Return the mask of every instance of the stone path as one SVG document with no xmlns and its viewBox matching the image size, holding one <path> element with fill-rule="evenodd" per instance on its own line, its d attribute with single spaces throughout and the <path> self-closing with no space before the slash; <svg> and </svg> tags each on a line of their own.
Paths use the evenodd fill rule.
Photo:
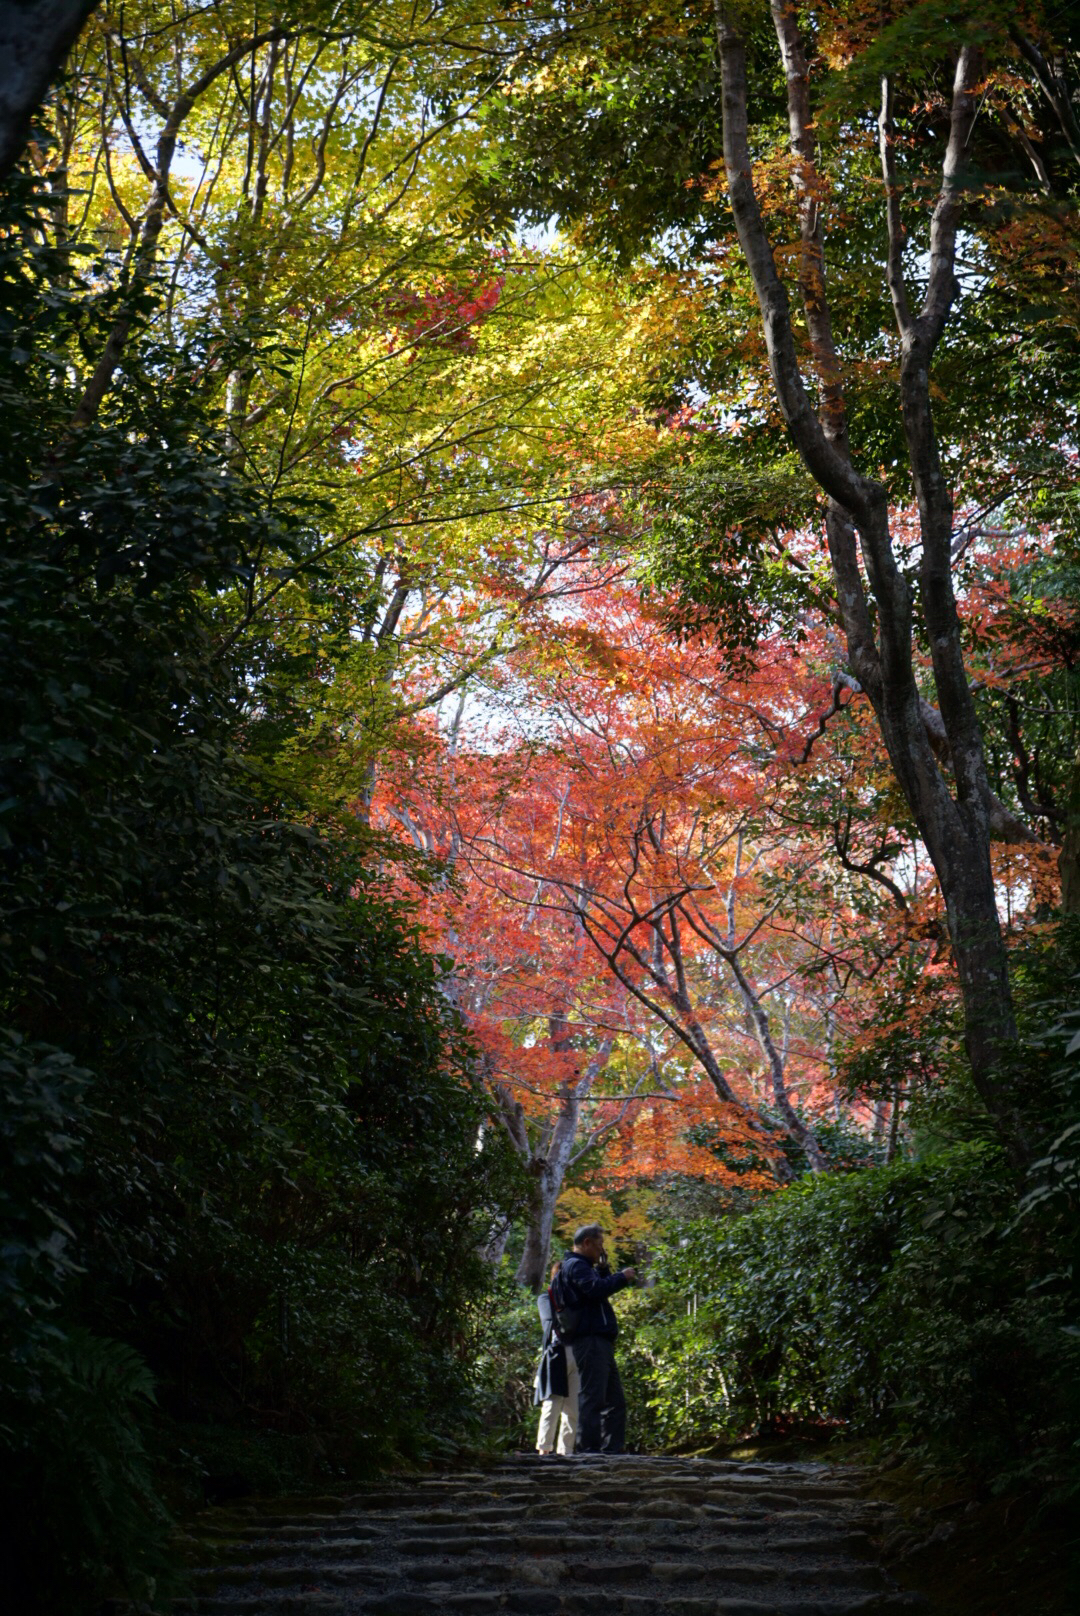
<svg viewBox="0 0 1080 1616">
<path fill-rule="evenodd" d="M 564 1459 L 513 1458 L 483 1470 L 465 1470 L 370 1489 L 346 1499 L 319 1499 L 276 1514 L 270 1505 L 207 1512 L 197 1533 L 195 1595 L 176 1608 L 203 1616 L 312 1616 L 328 1611 L 347 1616 L 487 1616 L 855 1616 L 892 1616 L 926 1609 L 916 1596 L 902 1593 L 874 1560 L 869 1531 L 879 1527 L 889 1507 L 859 1496 L 858 1478 L 824 1465 L 625 1456 Z"/>
</svg>

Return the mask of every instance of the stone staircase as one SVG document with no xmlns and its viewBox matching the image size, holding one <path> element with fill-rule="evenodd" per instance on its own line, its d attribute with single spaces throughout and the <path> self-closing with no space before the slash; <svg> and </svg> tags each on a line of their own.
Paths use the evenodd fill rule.
<svg viewBox="0 0 1080 1616">
<path fill-rule="evenodd" d="M 857 1476 L 818 1464 L 643 1457 L 510 1458 L 493 1466 L 384 1485 L 341 1499 L 307 1500 L 292 1510 L 265 1504 L 206 1512 L 192 1544 L 194 1594 L 175 1608 L 202 1616 L 314 1616 L 325 1611 L 350 1616 L 487 1616 L 856 1616 L 887 1616 L 926 1609 L 916 1596 L 901 1593 L 874 1559 L 870 1532 L 880 1529 L 889 1507 L 861 1496 Z"/>
</svg>

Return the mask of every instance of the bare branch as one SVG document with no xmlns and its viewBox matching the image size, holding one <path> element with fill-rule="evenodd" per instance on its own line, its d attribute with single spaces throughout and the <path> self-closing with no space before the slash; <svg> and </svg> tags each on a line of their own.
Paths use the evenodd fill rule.
<svg viewBox="0 0 1080 1616">
<path fill-rule="evenodd" d="M 724 152 L 729 194 L 740 244 L 751 273 L 762 315 L 769 362 L 778 402 L 800 453 L 811 473 L 827 493 L 860 520 L 866 518 L 875 505 L 884 505 L 884 490 L 855 473 L 846 454 L 827 436 L 812 407 L 802 379 L 795 346 L 789 301 L 775 264 L 754 188 L 747 122 L 745 48 L 728 6 L 721 0 L 714 0 L 722 69 L 724 108 Z"/>
<path fill-rule="evenodd" d="M 849 703 L 852 692 L 850 683 L 843 676 L 834 676 L 831 702 L 829 707 L 819 716 L 816 727 L 807 738 L 801 752 L 795 761 L 800 765 L 804 765 L 809 759 L 815 741 L 825 734 L 829 720 L 844 710 Z M 843 702 L 842 696 L 845 689 L 849 691 L 849 702 Z"/>
<path fill-rule="evenodd" d="M 771 0 L 771 10 L 786 75 L 790 141 L 795 160 L 793 181 L 799 213 L 801 245 L 799 265 L 799 283 L 813 360 L 820 386 L 820 419 L 826 438 L 847 457 L 848 439 L 840 363 L 835 344 L 826 289 L 822 197 L 824 186 L 817 164 L 817 152 L 810 106 L 808 60 L 799 30 L 795 0 Z"/>
<path fill-rule="evenodd" d="M 891 77 L 882 78 L 882 98 L 878 122 L 879 146 L 885 189 L 887 234 L 886 276 L 898 328 L 902 336 L 907 335 L 912 325 L 912 317 L 908 301 L 903 268 L 903 254 L 905 235 L 901 213 L 895 161 L 895 132 L 893 120 L 893 91 Z"/>
<path fill-rule="evenodd" d="M 266 43 L 287 38 L 287 30 L 277 27 L 238 44 L 209 67 L 179 95 L 170 110 L 158 138 L 154 165 L 155 183 L 142 218 L 134 260 L 134 280 L 137 287 L 144 287 L 150 278 L 169 200 L 169 177 L 180 129 L 200 97 L 222 73 L 228 71 L 249 52 L 254 52 Z M 118 317 L 107 336 L 104 347 L 70 422 L 70 430 L 77 430 L 89 424 L 95 417 L 107 393 L 134 322 L 134 314 L 126 311 Z"/>
<path fill-rule="evenodd" d="M 931 221 L 930 238 L 930 267 L 924 300 L 915 324 L 919 346 L 927 363 L 940 337 L 957 292 L 955 272 L 956 239 L 961 201 L 966 189 L 964 177 L 968 143 L 978 109 L 978 90 L 985 71 L 981 50 L 966 44 L 960 51 L 955 70 L 950 118 L 950 133 L 942 168 L 942 184 Z"/>
</svg>

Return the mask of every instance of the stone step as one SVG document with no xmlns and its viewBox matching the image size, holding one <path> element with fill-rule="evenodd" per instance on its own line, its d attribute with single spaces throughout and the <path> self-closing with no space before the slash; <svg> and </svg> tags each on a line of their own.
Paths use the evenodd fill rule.
<svg viewBox="0 0 1080 1616">
<path fill-rule="evenodd" d="M 555 1512 L 544 1504 L 518 1505 L 507 1508 L 484 1506 L 479 1510 L 411 1509 L 407 1511 L 377 1512 L 363 1521 L 346 1515 L 332 1525 L 322 1522 L 310 1528 L 295 1520 L 283 1527 L 204 1534 L 206 1543 L 250 1541 L 288 1534 L 290 1539 L 347 1536 L 362 1538 L 429 1532 L 433 1525 L 447 1531 L 458 1528 L 504 1535 L 525 1529 L 573 1530 L 589 1522 L 589 1530 L 609 1535 L 603 1527 L 625 1528 L 630 1520 L 670 1534 L 722 1528 L 750 1533 L 769 1530 L 770 1524 L 782 1522 L 801 1531 L 846 1529 L 874 1518 L 873 1512 L 857 1509 L 824 1513 L 818 1509 L 780 1508 L 729 1504 L 676 1512 L 648 1501 L 637 1507 L 585 1503 L 570 1511 Z"/>
<path fill-rule="evenodd" d="M 662 1599 L 618 1593 L 566 1594 L 536 1589 L 426 1593 L 396 1592 L 358 1600 L 341 1593 L 326 1592 L 314 1586 L 307 1590 L 240 1597 L 212 1596 L 175 1604 L 176 1616 L 314 1616 L 318 1613 L 340 1613 L 344 1616 L 437 1616 L 446 1611 L 462 1612 L 462 1616 L 478 1616 L 488 1612 L 511 1616 L 914 1616 L 926 1606 L 910 1595 L 873 1595 L 852 1600 L 818 1595 L 759 1598 L 696 1596 Z"/>
<path fill-rule="evenodd" d="M 444 1613 L 502 1616 L 892 1616 L 926 1607 L 898 1591 L 872 1558 L 866 1530 L 889 1508 L 859 1495 L 858 1478 L 822 1467 L 632 1458 L 623 1460 L 507 1461 L 484 1472 L 469 1470 L 372 1487 L 307 1508 L 293 1499 L 206 1512 L 187 1539 L 188 1558 L 202 1563 L 192 1575 L 193 1596 L 175 1608 L 198 1616 L 440 1616 Z"/>
<path fill-rule="evenodd" d="M 495 1505 L 485 1502 L 470 1509 L 467 1504 L 455 1509 L 412 1502 L 406 1507 L 376 1510 L 368 1514 L 346 1511 L 331 1521 L 323 1519 L 310 1523 L 295 1517 L 286 1526 L 236 1525 L 216 1533 L 224 1539 L 304 1530 L 313 1536 L 317 1531 L 366 1530 L 387 1531 L 430 1519 L 460 1521 L 475 1517 L 478 1510 L 505 1515 L 508 1522 L 542 1514 L 548 1519 L 574 1521 L 583 1509 L 600 1509 L 616 1520 L 632 1518 L 644 1510 L 652 1510 L 659 1519 L 717 1519 L 728 1517 L 759 1520 L 778 1512 L 774 1508 L 732 1496 L 719 1501 L 675 1508 L 646 1494 L 635 1504 L 612 1504 L 587 1498 L 571 1502 L 539 1499 L 506 1505 Z M 850 1506 L 825 1510 L 817 1506 L 782 1511 L 824 1519 L 846 1518 L 853 1513 L 875 1513 L 863 1508 L 864 1501 L 854 1501 Z"/>
<path fill-rule="evenodd" d="M 333 1559 L 351 1563 L 385 1554 L 388 1548 L 399 1548 L 404 1559 L 442 1558 L 475 1555 L 478 1537 L 464 1527 L 455 1535 L 402 1537 L 396 1545 L 389 1539 L 356 1539 L 343 1537 L 321 1540 L 232 1544 L 217 1554 L 214 1566 L 199 1574 L 213 1576 L 242 1565 L 253 1576 L 258 1568 L 284 1562 L 323 1563 Z M 598 1539 L 591 1536 L 520 1533 L 497 1542 L 484 1535 L 484 1554 L 526 1555 L 579 1562 L 599 1554 L 623 1559 L 647 1548 L 651 1559 L 668 1558 L 678 1549 L 667 1535 L 642 1533 Z M 816 1563 L 866 1551 L 870 1542 L 865 1534 L 855 1533 L 800 1537 L 748 1538 L 737 1533 L 693 1535 L 694 1560 L 720 1565 L 733 1556 L 745 1560 L 748 1550 Z"/>
<path fill-rule="evenodd" d="M 773 1490 L 779 1488 L 841 1496 L 857 1493 L 865 1484 L 860 1476 L 831 1477 L 809 1476 L 788 1472 L 744 1477 L 728 1472 L 676 1477 L 669 1474 L 630 1474 L 611 1467 L 587 1467 L 577 1459 L 551 1461 L 528 1476 L 510 1477 L 489 1477 L 484 1483 L 472 1482 L 437 1490 L 445 1495 L 468 1490 L 496 1490 L 504 1494 L 549 1487 L 582 1490 L 652 1489 L 680 1496 L 704 1490 L 733 1488 L 747 1493 L 757 1489 Z M 435 1491 L 419 1487 L 410 1489 L 425 1496 L 437 1496 Z M 384 1485 L 370 1491 L 387 1492 L 398 1489 Z"/>
<path fill-rule="evenodd" d="M 198 1533 L 200 1540 L 210 1542 L 219 1539 L 223 1541 L 256 1541 L 261 1538 L 277 1538 L 285 1540 L 347 1535 L 376 1538 L 385 1535 L 385 1523 L 373 1524 L 365 1521 L 352 1514 L 343 1514 L 312 1524 L 302 1517 L 294 1519 L 290 1524 L 273 1526 L 260 1523 L 248 1523 L 242 1528 L 206 1527 Z"/>
<path fill-rule="evenodd" d="M 566 1458 L 552 1455 L 524 1474 L 492 1472 L 481 1481 L 447 1483 L 444 1488 L 427 1490 L 451 1490 L 457 1486 L 471 1485 L 489 1487 L 496 1485 L 506 1488 L 533 1486 L 537 1484 L 631 1486 L 646 1484 L 677 1490 L 709 1486 L 737 1485 L 741 1490 L 757 1486 L 774 1487 L 778 1485 L 842 1492 L 855 1490 L 864 1483 L 862 1473 L 852 1471 L 842 1476 L 803 1472 L 791 1469 L 762 1470 L 751 1474 L 730 1469 L 677 1473 L 651 1470 L 629 1471 L 605 1461 L 598 1465 L 589 1464 L 581 1456 Z M 417 1490 L 425 1490 L 425 1483 L 418 1483 Z"/>
<path fill-rule="evenodd" d="M 435 1538 L 447 1545 L 457 1540 L 472 1544 L 481 1534 L 492 1547 L 522 1543 L 579 1546 L 599 1542 L 611 1544 L 631 1536 L 661 1543 L 690 1537 L 702 1542 L 736 1538 L 749 1541 L 780 1535 L 817 1543 L 842 1536 L 853 1544 L 867 1541 L 862 1519 L 847 1515 L 839 1517 L 789 1511 L 738 1517 L 726 1511 L 707 1511 L 690 1518 L 674 1518 L 622 1509 L 610 1516 L 569 1518 L 540 1512 L 494 1521 L 486 1518 L 480 1523 L 466 1513 L 418 1512 L 374 1525 L 348 1518 L 333 1526 L 270 1528 L 263 1531 L 206 1534 L 202 1539 L 187 1540 L 216 1558 L 265 1552 L 275 1556 L 288 1552 L 302 1553 L 317 1545 L 347 1544 L 358 1549 L 361 1545 Z"/>
<path fill-rule="evenodd" d="M 713 1485 L 750 1489 L 756 1486 L 774 1487 L 778 1485 L 849 1491 L 862 1484 L 861 1472 L 823 1474 L 779 1467 L 750 1473 L 728 1468 L 679 1473 L 652 1469 L 628 1470 L 602 1457 L 595 1464 L 580 1456 L 562 1457 L 550 1456 L 533 1468 L 500 1471 L 495 1468 L 482 1477 L 457 1475 L 437 1481 L 384 1479 L 333 1500 L 321 1499 L 313 1508 L 335 1507 L 380 1493 L 406 1491 L 430 1497 L 467 1489 L 527 1489 L 546 1484 L 619 1487 L 648 1485 L 676 1490 Z M 250 1504 L 232 1506 L 232 1513 L 241 1514 L 252 1508 Z M 274 1501 L 280 1510 L 282 1501 Z"/>
<path fill-rule="evenodd" d="M 430 1511 L 474 1514 L 485 1509 L 493 1513 L 519 1513 L 540 1507 L 574 1514 L 585 1508 L 617 1511 L 629 1505 L 638 1510 L 645 1507 L 674 1516 L 709 1508 L 766 1512 L 781 1509 L 811 1509 L 827 1512 L 861 1509 L 874 1513 L 874 1503 L 853 1494 L 830 1497 L 787 1490 L 758 1490 L 741 1493 L 733 1489 L 700 1491 L 682 1498 L 642 1489 L 637 1494 L 622 1492 L 615 1496 L 599 1490 L 577 1493 L 541 1489 L 500 1497 L 484 1493 L 426 1501 L 413 1496 L 383 1497 L 350 1509 L 350 1514 L 364 1518 L 398 1514 L 426 1514 Z"/>
<path fill-rule="evenodd" d="M 883 1575 L 876 1566 L 830 1561 L 792 1564 L 785 1555 L 784 1562 L 706 1559 L 695 1554 L 693 1559 L 666 1560 L 611 1555 L 594 1562 L 576 1561 L 570 1575 L 560 1560 L 498 1561 L 476 1555 L 454 1559 L 444 1556 L 400 1560 L 392 1565 L 333 1560 L 297 1565 L 241 1564 L 224 1571 L 203 1567 L 192 1574 L 197 1581 L 213 1582 L 216 1586 L 256 1584 L 268 1588 L 286 1588 L 314 1583 L 362 1589 L 376 1583 L 380 1588 L 395 1575 L 407 1581 L 449 1582 L 467 1578 L 482 1585 L 507 1583 L 525 1574 L 530 1581 L 575 1588 L 579 1585 L 712 1580 L 715 1584 L 782 1583 L 810 1580 L 833 1587 L 858 1587 L 869 1590 L 885 1587 Z"/>
<path fill-rule="evenodd" d="M 574 1497 L 587 1493 L 615 1502 L 639 1497 L 643 1491 L 678 1503 L 712 1495 L 737 1493 L 741 1497 L 752 1497 L 779 1491 L 811 1500 L 840 1501 L 860 1496 L 857 1484 L 805 1481 L 792 1477 L 759 1478 L 743 1483 L 732 1477 L 699 1478 L 676 1485 L 665 1478 L 641 1477 L 638 1481 L 620 1476 L 617 1481 L 595 1472 L 569 1474 L 565 1471 L 549 1475 L 541 1473 L 533 1480 L 513 1480 L 497 1486 L 489 1483 L 430 1489 L 422 1487 L 396 1489 L 382 1488 L 341 1501 L 347 1507 L 378 1507 L 406 1496 L 432 1502 L 456 1502 L 464 1499 L 484 1497 L 506 1500 L 525 1499 L 541 1492 L 546 1496 Z"/>
</svg>

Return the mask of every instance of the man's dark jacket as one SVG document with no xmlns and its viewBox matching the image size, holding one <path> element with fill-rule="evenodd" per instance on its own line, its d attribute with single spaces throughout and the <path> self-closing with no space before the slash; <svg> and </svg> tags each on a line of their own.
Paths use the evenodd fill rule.
<svg viewBox="0 0 1080 1616">
<path fill-rule="evenodd" d="M 581 1253 L 573 1252 L 563 1259 L 560 1272 L 568 1292 L 568 1298 L 579 1312 L 573 1340 L 589 1335 L 603 1336 L 614 1340 L 619 1332 L 617 1318 L 608 1298 L 633 1282 L 622 1272 L 603 1276 L 597 1273 L 594 1264 Z"/>
</svg>

